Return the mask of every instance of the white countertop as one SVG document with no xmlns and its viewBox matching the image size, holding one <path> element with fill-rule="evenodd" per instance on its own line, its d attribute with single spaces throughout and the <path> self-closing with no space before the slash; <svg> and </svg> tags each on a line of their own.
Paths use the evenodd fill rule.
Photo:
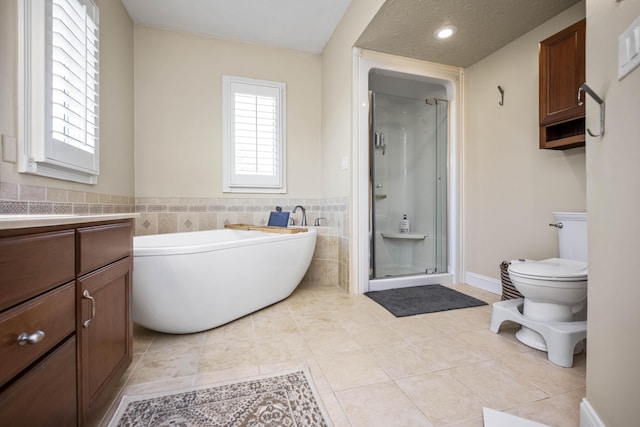
<svg viewBox="0 0 640 427">
<path fill-rule="evenodd" d="M 22 215 L 6 214 L 0 214 L 0 230 L 61 225 L 85 223 L 101 221 L 105 221 L 127 219 L 136 218 L 140 215 L 137 213 L 117 213 L 113 214 L 87 214 L 75 215 L 71 214 L 59 215 L 50 214 L 38 215 L 20 214 Z"/>
</svg>

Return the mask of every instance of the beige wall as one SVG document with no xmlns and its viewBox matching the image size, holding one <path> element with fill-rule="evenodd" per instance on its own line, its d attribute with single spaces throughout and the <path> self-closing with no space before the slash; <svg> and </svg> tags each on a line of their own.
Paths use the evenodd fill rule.
<svg viewBox="0 0 640 427">
<path fill-rule="evenodd" d="M 383 0 L 352 0 L 351 4 L 327 45 L 322 55 L 322 170 L 323 184 L 322 191 L 324 197 L 341 197 L 351 195 L 351 170 L 342 170 L 342 162 L 345 157 L 351 162 L 352 100 L 352 49 L 356 41 L 384 2 Z"/>
<path fill-rule="evenodd" d="M 552 211 L 586 211 L 585 148 L 578 148 L 564 151 L 542 150 L 538 149 L 538 42 L 584 17 L 584 2 L 580 2 L 566 11 L 465 70 L 464 193 L 464 248 L 466 272 L 498 279 L 500 261 L 523 257 L 537 259 L 557 256 L 557 232 L 546 224 L 553 222 Z M 498 84 L 505 89 L 504 107 L 499 105 Z"/>
<path fill-rule="evenodd" d="M 17 164 L 0 161 L 0 183 L 18 184 L 123 196 L 134 196 L 133 152 L 133 24 L 121 2 L 110 0 L 99 0 L 95 2 L 100 10 L 100 101 L 100 174 L 97 185 L 87 185 L 17 173 Z M 18 137 L 17 94 L 17 0 L 2 0 L 0 7 L 0 133 Z"/>
<path fill-rule="evenodd" d="M 607 426 L 627 426 L 638 425 L 640 410 L 638 392 L 640 381 L 638 329 L 640 325 L 640 286 L 636 267 L 640 253 L 640 200 L 639 196 L 640 170 L 638 163 L 640 156 L 640 69 L 636 69 L 621 81 L 617 81 L 617 38 L 640 13 L 640 0 L 625 0 L 616 3 L 599 0 L 587 0 L 587 59 L 586 70 L 587 84 L 606 101 L 606 134 L 601 138 L 589 138 L 587 142 L 587 192 L 589 219 L 589 259 L 587 400 Z M 599 127 L 599 110 L 596 103 L 588 100 L 587 126 L 597 133 Z"/>
<path fill-rule="evenodd" d="M 222 192 L 222 78 L 224 74 L 282 82 L 286 82 L 287 104 L 287 194 L 272 197 L 319 197 L 321 192 L 320 161 L 320 105 L 321 65 L 320 56 L 289 50 L 272 48 L 140 26 L 134 30 L 135 59 L 135 155 L 136 197 L 236 197 Z"/>
<path fill-rule="evenodd" d="M 15 136 L 17 132 L 17 78 L 16 74 L 17 48 L 17 0 L 12 1 L 0 1 L 0 133 Z M 0 182 L 4 181 L 11 176 L 14 165 L 4 162 L 0 160 Z"/>
</svg>

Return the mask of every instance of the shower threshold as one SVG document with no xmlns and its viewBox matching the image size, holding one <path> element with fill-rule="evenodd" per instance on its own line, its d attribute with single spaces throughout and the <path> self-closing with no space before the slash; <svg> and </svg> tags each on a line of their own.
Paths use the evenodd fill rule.
<svg viewBox="0 0 640 427">
<path fill-rule="evenodd" d="M 453 273 L 426 274 L 422 273 L 423 274 L 388 277 L 369 280 L 369 291 L 375 291 L 409 287 L 425 285 L 438 284 L 445 285 L 453 283 Z"/>
</svg>

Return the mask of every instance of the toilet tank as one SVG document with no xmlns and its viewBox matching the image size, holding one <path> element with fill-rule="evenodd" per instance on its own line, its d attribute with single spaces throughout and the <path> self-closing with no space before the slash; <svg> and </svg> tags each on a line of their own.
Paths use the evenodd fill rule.
<svg viewBox="0 0 640 427">
<path fill-rule="evenodd" d="M 581 212 L 553 212 L 556 224 L 562 223 L 562 228 L 558 228 L 559 238 L 559 257 L 563 259 L 568 259 L 586 262 L 588 261 L 587 232 L 587 213 Z"/>
</svg>

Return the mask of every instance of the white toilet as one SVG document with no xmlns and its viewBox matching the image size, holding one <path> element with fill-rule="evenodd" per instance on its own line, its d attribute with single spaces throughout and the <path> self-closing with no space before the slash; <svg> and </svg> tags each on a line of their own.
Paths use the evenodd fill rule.
<svg viewBox="0 0 640 427">
<path fill-rule="evenodd" d="M 557 227 L 559 235 L 559 257 L 540 261 L 520 260 L 513 260 L 508 270 L 512 284 L 524 297 L 524 301 L 520 299 L 503 301 L 493 305 L 491 330 L 497 333 L 501 323 L 507 319 L 523 325 L 516 335 L 519 341 L 536 349 L 548 352 L 551 361 L 562 366 L 572 367 L 574 350 L 577 344 L 586 337 L 586 309 L 588 267 L 587 262 L 587 213 L 559 212 L 553 214 L 556 222 L 553 226 Z"/>
</svg>

